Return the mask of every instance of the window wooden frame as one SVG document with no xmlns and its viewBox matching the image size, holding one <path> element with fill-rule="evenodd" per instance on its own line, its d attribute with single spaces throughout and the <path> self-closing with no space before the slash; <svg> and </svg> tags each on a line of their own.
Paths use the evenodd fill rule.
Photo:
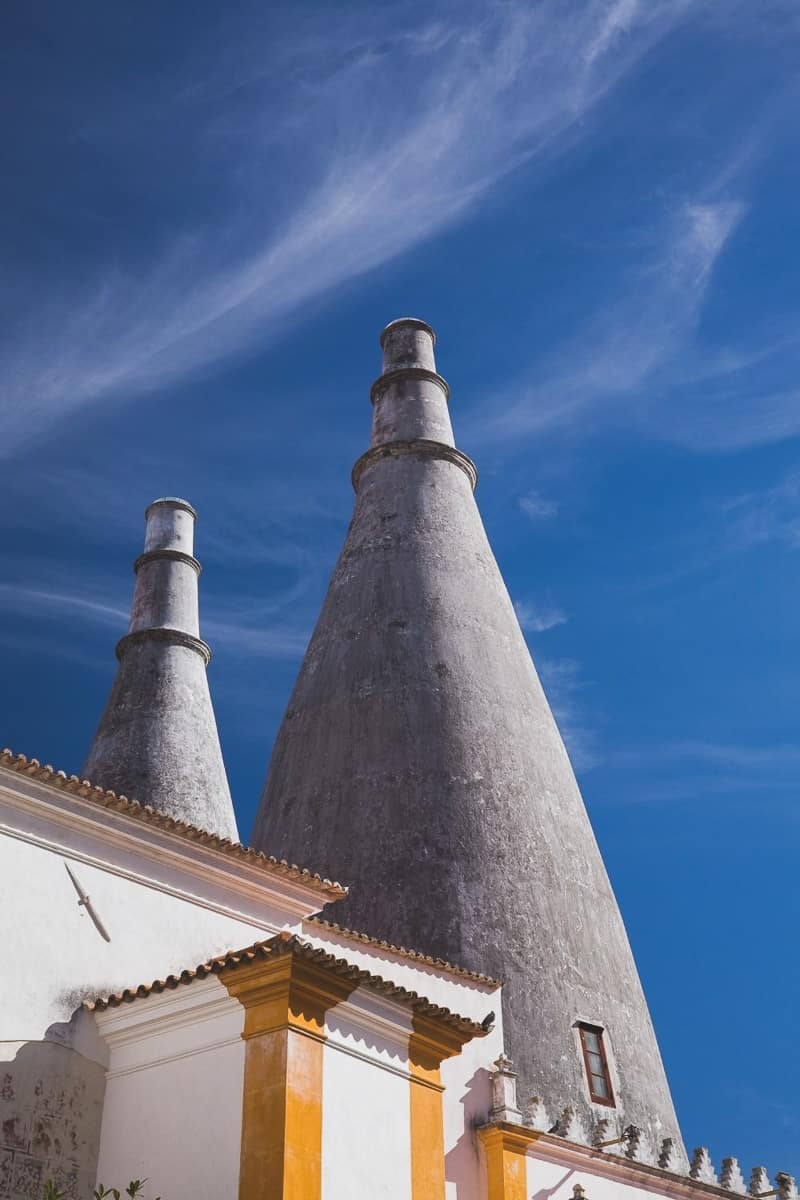
<svg viewBox="0 0 800 1200">
<path fill-rule="evenodd" d="M 578 1022 L 577 1026 L 579 1034 L 588 1088 L 592 1102 L 609 1107 L 616 1107 L 613 1088 L 604 1040 L 604 1031 L 602 1027 L 585 1022 Z M 586 1036 L 587 1032 L 595 1035 L 599 1049 L 599 1056 L 602 1062 L 603 1078 L 608 1094 L 604 1096 L 597 1093 L 594 1088 L 593 1079 L 599 1073 L 592 1070 Z"/>
</svg>

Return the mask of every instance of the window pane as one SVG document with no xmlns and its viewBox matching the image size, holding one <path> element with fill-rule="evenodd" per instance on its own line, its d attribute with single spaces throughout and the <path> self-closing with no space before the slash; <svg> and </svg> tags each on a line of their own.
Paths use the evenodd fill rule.
<svg viewBox="0 0 800 1200">
<path fill-rule="evenodd" d="M 603 1030 L 597 1026 L 578 1024 L 590 1097 L 597 1102 L 614 1105 L 614 1096 L 605 1053 Z"/>
</svg>

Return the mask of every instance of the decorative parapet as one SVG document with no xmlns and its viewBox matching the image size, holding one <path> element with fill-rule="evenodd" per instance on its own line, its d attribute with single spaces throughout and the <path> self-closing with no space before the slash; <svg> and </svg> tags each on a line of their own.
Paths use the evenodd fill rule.
<svg viewBox="0 0 800 1200">
<path fill-rule="evenodd" d="M 492 1074 L 492 1105 L 490 1116 L 491 1122 L 504 1122 L 512 1124 L 523 1124 L 522 1115 L 517 1104 L 516 1082 L 517 1076 L 513 1069 L 513 1063 L 505 1054 L 501 1054 L 494 1064 L 495 1070 Z"/>
<path fill-rule="evenodd" d="M 668 1137 L 663 1139 L 660 1146 L 659 1153 L 656 1165 L 662 1169 L 676 1173 L 678 1172 L 682 1164 L 682 1156 L 680 1151 L 673 1138 Z"/>
<path fill-rule="evenodd" d="M 688 1175 L 697 1181 L 718 1186 L 719 1181 L 711 1160 L 709 1151 L 707 1147 L 696 1147 L 693 1153 Z"/>
<path fill-rule="evenodd" d="M 752 1169 L 748 1192 L 753 1197 L 764 1197 L 771 1196 L 776 1194 L 776 1190 L 772 1188 L 768 1173 L 765 1167 L 759 1166 Z"/>
<path fill-rule="evenodd" d="M 798 1200 L 799 1195 L 795 1177 L 783 1172 L 778 1172 L 775 1177 L 775 1181 L 777 1185 L 777 1193 L 779 1200 Z"/>
<path fill-rule="evenodd" d="M 719 1183 L 722 1188 L 743 1195 L 747 1195 L 747 1188 L 737 1157 L 725 1157 L 722 1161 Z"/>
<path fill-rule="evenodd" d="M 760 1200 L 767 1197 L 776 1197 L 780 1200 L 799 1200 L 796 1178 L 784 1172 L 775 1173 L 775 1187 L 771 1186 L 769 1176 L 765 1167 L 761 1166 L 753 1169 L 748 1190 L 749 1195 Z"/>
<path fill-rule="evenodd" d="M 765 1168 L 759 1166 L 753 1172 L 747 1189 L 736 1157 L 724 1159 L 718 1177 L 707 1147 L 697 1147 L 688 1166 L 681 1147 L 668 1137 L 662 1141 L 657 1163 L 650 1158 L 647 1139 L 637 1127 L 629 1126 L 618 1136 L 605 1136 L 614 1134 L 614 1118 L 603 1116 L 595 1121 L 590 1141 L 586 1137 L 573 1105 L 567 1106 L 551 1128 L 541 1128 L 547 1122 L 547 1113 L 541 1098 L 535 1096 L 526 1106 L 526 1125 L 499 1120 L 478 1128 L 477 1133 L 486 1154 L 490 1177 L 498 1186 L 490 1194 L 501 1200 L 522 1199 L 524 1193 L 517 1188 L 506 1191 L 507 1181 L 524 1179 L 520 1160 L 530 1153 L 577 1171 L 582 1163 L 592 1175 L 619 1182 L 628 1180 L 646 1187 L 648 1179 L 652 1179 L 655 1193 L 699 1200 L 713 1195 L 748 1200 L 800 1200 L 796 1179 L 785 1172 L 776 1173 L 774 1187 Z M 574 1185 L 571 1200 L 591 1200 L 591 1184 L 588 1195 L 582 1183 Z M 513 1075 L 504 1056 L 498 1063 L 496 1077 Z"/>
<path fill-rule="evenodd" d="M 596 1120 L 593 1129 L 591 1143 L 594 1148 L 601 1149 L 620 1143 L 620 1139 L 617 1135 L 618 1124 L 615 1120 L 609 1117 L 603 1117 Z"/>
<path fill-rule="evenodd" d="M 621 1134 L 613 1132 L 618 1126 L 611 1118 L 603 1117 L 595 1121 L 591 1142 L 593 1148 L 601 1151 L 616 1147 L 615 1153 L 630 1160 L 652 1165 L 661 1165 L 655 1163 L 655 1157 L 642 1130 L 634 1125 L 627 1126 Z"/>
<path fill-rule="evenodd" d="M 552 1126 L 552 1122 L 542 1099 L 538 1095 L 530 1098 L 526 1104 L 523 1115 L 523 1124 L 530 1128 L 543 1132 L 549 1131 Z"/>
<path fill-rule="evenodd" d="M 623 1134 L 625 1141 L 625 1150 L 621 1152 L 624 1153 L 626 1158 L 636 1159 L 642 1157 L 642 1150 L 644 1139 L 644 1135 L 638 1126 L 627 1126 Z"/>
<path fill-rule="evenodd" d="M 516 1076 L 510 1059 L 503 1053 L 495 1062 L 492 1077 L 492 1105 L 490 1120 L 492 1126 L 518 1126 L 516 1130 L 495 1131 L 498 1137 L 509 1139 L 516 1149 L 538 1140 L 540 1134 L 546 1144 L 554 1137 L 585 1148 L 591 1154 L 609 1152 L 609 1159 L 624 1159 L 646 1170 L 664 1171 L 674 1177 L 687 1176 L 691 1181 L 752 1200 L 800 1200 L 796 1179 L 787 1173 L 777 1172 L 773 1186 L 765 1167 L 754 1168 L 747 1187 L 737 1157 L 724 1157 L 718 1176 L 707 1147 L 696 1147 L 688 1165 L 682 1146 L 672 1137 L 665 1138 L 654 1148 L 641 1128 L 630 1124 L 620 1133 L 617 1117 L 605 1115 L 597 1118 L 588 1133 L 576 1105 L 570 1104 L 563 1108 L 553 1124 L 542 1097 L 534 1096 L 526 1102 L 523 1116 L 517 1107 Z M 574 1187 L 574 1200 L 587 1200 L 583 1187 L 579 1184 Z M 491 1126 L 483 1126 L 483 1141 L 489 1137 Z"/>
<path fill-rule="evenodd" d="M 582 1122 L 574 1106 L 569 1105 L 561 1112 L 553 1131 L 555 1135 L 583 1145 L 589 1145 L 589 1139 Z"/>
</svg>

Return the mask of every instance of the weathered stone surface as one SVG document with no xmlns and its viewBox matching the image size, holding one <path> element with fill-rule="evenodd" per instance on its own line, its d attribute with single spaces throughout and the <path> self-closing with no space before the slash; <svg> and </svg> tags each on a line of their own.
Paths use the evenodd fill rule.
<svg viewBox="0 0 800 1200">
<path fill-rule="evenodd" d="M 117 646 L 119 665 L 108 702 L 83 769 L 84 777 L 174 817 L 236 841 L 238 834 L 207 679 L 208 648 L 199 638 L 198 597 L 199 564 L 193 557 L 194 510 L 185 501 L 172 499 L 156 501 L 147 509 L 145 551 L 136 562 L 136 581 L 129 632 Z"/>
<path fill-rule="evenodd" d="M 44 1183 L 51 1179 L 63 1191 L 66 1200 L 83 1200 L 94 1188 L 105 1083 L 105 1070 L 101 1065 L 89 1061 L 73 1050 L 49 1041 L 23 1043 L 11 1058 L 0 1061 L 0 1196 L 40 1200 Z"/>
<path fill-rule="evenodd" d="M 522 1123 L 522 1115 L 518 1107 L 516 1086 L 517 1076 L 513 1069 L 513 1063 L 508 1057 L 502 1055 L 494 1062 L 495 1069 L 492 1075 L 492 1106 L 490 1115 L 491 1121 L 498 1121 L 516 1123 Z"/>
<path fill-rule="evenodd" d="M 660 1056 L 624 927 L 571 767 L 475 505 L 471 463 L 453 449 L 446 394 L 435 375 L 432 341 L 423 322 L 399 322 L 384 333 L 384 382 L 377 388 L 372 447 L 356 471 L 358 494 L 350 529 L 278 736 L 253 836 L 257 848 L 303 862 L 352 886 L 349 899 L 336 907 L 334 920 L 503 978 L 506 1046 L 520 1075 L 522 1095 L 539 1095 L 554 1112 L 574 1101 L 587 1128 L 598 1113 L 590 1101 L 574 1023 L 581 1019 L 602 1025 L 612 1048 L 620 1122 L 640 1125 L 654 1144 L 669 1135 L 682 1144 Z"/>
</svg>

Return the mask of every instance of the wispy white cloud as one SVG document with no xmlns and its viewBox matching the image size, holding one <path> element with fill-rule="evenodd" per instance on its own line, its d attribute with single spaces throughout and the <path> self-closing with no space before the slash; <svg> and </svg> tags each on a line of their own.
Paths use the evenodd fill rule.
<svg viewBox="0 0 800 1200">
<path fill-rule="evenodd" d="M 606 757 L 609 765 L 627 768 L 642 768 L 650 770 L 667 765 L 692 765 L 759 773 L 772 770 L 800 768 L 800 746 L 787 743 L 757 745 L 738 743 L 726 743 L 698 740 L 678 740 L 634 749 L 609 752 Z"/>
<path fill-rule="evenodd" d="M 542 363 L 527 386 L 514 383 L 515 401 L 492 406 L 496 414 L 489 429 L 497 438 L 514 438 L 573 421 L 577 418 L 636 405 L 638 419 L 646 419 L 641 393 L 644 384 L 660 378 L 663 387 L 663 372 L 687 347 L 695 331 L 716 263 L 746 210 L 740 201 L 684 203 L 666 217 L 652 236 L 652 247 L 625 280 L 623 290 L 579 336 L 562 346 L 549 361 Z"/>
<path fill-rule="evenodd" d="M 778 542 L 792 549 L 800 550 L 800 472 L 792 472 L 776 485 L 760 492 L 750 492 L 737 497 L 725 505 L 725 510 L 734 542 L 739 546 L 749 546 L 770 542 Z"/>
<path fill-rule="evenodd" d="M 584 56 L 586 64 L 590 66 L 599 57 L 606 53 L 615 39 L 624 35 L 629 31 L 639 15 L 640 5 L 638 0 L 617 0 L 609 6 L 604 19 L 598 27 L 596 34 L 587 47 Z"/>
<path fill-rule="evenodd" d="M 34 587 L 0 584 L 0 606 L 19 612 L 30 612 L 34 609 L 60 610 L 70 616 L 73 621 L 77 617 L 85 620 L 112 626 L 126 623 L 130 614 L 125 610 L 110 603 L 82 595 L 39 587 Z"/>
<path fill-rule="evenodd" d="M 545 497 L 535 490 L 530 490 L 525 495 L 518 497 L 517 502 L 519 508 L 530 520 L 537 521 L 550 518 L 556 515 L 558 508 L 556 502 Z"/>
<path fill-rule="evenodd" d="M 543 632 L 565 623 L 568 619 L 567 615 L 559 608 L 553 605 L 541 605 L 530 602 L 515 601 L 514 606 L 519 622 L 523 630 L 531 632 Z"/>
<path fill-rule="evenodd" d="M 606 748 L 602 766 L 614 773 L 615 785 L 608 793 L 614 802 L 623 804 L 732 803 L 734 799 L 751 806 L 756 799 L 759 807 L 772 800 L 784 806 L 787 796 L 796 793 L 797 772 L 800 767 L 800 748 L 788 742 L 720 742 L 698 739 L 667 739 L 656 744 L 643 744 L 625 749 Z M 796 816 L 793 808 L 785 814 L 790 820 Z"/>
<path fill-rule="evenodd" d="M 60 638 L 71 657 L 71 649 L 62 636 L 66 626 L 73 632 L 77 626 L 91 633 L 98 625 L 122 635 L 128 627 L 130 611 L 94 594 L 71 593 L 62 587 L 0 585 L 0 610 L 26 615 L 39 622 L 51 636 L 38 649 L 49 656 L 57 652 Z M 245 656 L 252 659 L 299 658 L 307 645 L 312 623 L 310 615 L 304 622 L 302 614 L 277 619 L 273 611 L 278 605 L 254 605 L 233 614 L 229 603 L 223 613 L 216 614 L 212 607 L 201 621 L 201 634 L 225 655 Z M 291 610 L 294 600 L 293 593 L 283 607 Z"/>
<path fill-rule="evenodd" d="M 295 307 L 394 257 L 458 219 L 519 163 L 551 152 L 563 136 L 579 137 L 582 119 L 691 7 L 690 0 L 594 1 L 565 10 L 556 0 L 536 4 L 502 3 L 454 8 L 446 20 L 419 6 L 415 35 L 385 33 L 394 23 L 385 4 L 373 22 L 360 8 L 357 23 L 344 15 L 294 37 L 285 69 L 280 67 L 281 45 L 263 47 L 275 69 L 249 81 L 252 107 L 235 115 L 244 135 L 225 137 L 224 112 L 217 111 L 204 139 L 195 129 L 196 140 L 229 187 L 211 221 L 175 228 L 135 267 L 115 255 L 82 290 L 47 279 L 30 323 L 18 325 L 0 357 L 5 387 L 0 404 L 6 454 L 32 433 L 99 397 L 124 396 L 159 387 L 264 340 Z M 691 235 L 710 253 L 727 219 L 722 211 L 695 211 Z M 302 164 L 286 195 L 275 180 L 276 147 L 292 146 Z M 184 108 L 193 93 L 193 80 L 178 80 L 175 95 Z M 158 119 L 167 121 L 172 108 L 162 95 Z M 232 65 L 240 59 L 229 46 L 218 58 Z M 405 5 L 396 27 L 407 31 L 410 17 Z M 279 107 L 282 91 L 293 103 Z"/>
</svg>

